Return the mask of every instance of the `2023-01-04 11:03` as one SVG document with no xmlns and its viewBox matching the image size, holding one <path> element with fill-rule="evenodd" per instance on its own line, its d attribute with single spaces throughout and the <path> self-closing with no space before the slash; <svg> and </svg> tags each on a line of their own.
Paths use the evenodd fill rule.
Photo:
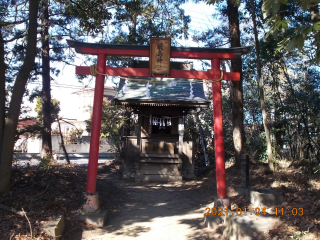
<svg viewBox="0 0 320 240">
<path fill-rule="evenodd" d="M 246 208 L 240 209 L 242 208 L 238 208 L 234 211 L 229 212 L 229 208 L 206 208 L 206 215 L 211 215 L 215 216 L 216 215 L 221 216 L 236 215 L 240 216 L 241 215 L 267 215 L 266 208 L 256 208 L 255 207 L 254 212 L 248 212 Z M 303 216 L 303 208 L 273 208 L 275 216 L 276 215 L 282 216 L 286 215 L 290 215 L 294 216 L 298 215 L 299 216 Z"/>
</svg>

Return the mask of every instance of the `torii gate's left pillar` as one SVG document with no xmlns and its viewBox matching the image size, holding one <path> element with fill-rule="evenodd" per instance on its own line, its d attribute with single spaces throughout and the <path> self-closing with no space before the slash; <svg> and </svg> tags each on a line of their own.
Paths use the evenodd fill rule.
<svg viewBox="0 0 320 240">
<path fill-rule="evenodd" d="M 103 100 L 104 90 L 104 84 L 105 76 L 98 73 L 105 73 L 106 61 L 106 54 L 98 54 L 97 65 L 97 70 L 95 86 L 93 107 L 92 116 L 92 124 L 90 144 L 89 159 L 88 166 L 87 179 L 86 192 L 84 193 L 85 201 L 82 207 L 83 211 L 87 213 L 100 213 L 99 202 L 99 197 L 96 191 L 96 186 L 97 172 L 99 152 L 100 133 L 101 127 L 101 120 Z"/>
</svg>

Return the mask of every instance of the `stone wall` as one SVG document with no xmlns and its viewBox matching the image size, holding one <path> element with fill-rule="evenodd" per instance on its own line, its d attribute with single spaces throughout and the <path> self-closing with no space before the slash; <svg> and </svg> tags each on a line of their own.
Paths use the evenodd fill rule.
<svg viewBox="0 0 320 240">
<path fill-rule="evenodd" d="M 67 153 L 89 153 L 90 143 L 90 137 L 86 137 L 84 143 L 78 144 L 67 144 L 65 145 Z M 42 144 L 42 139 L 38 138 L 29 138 L 28 141 L 27 153 L 40 153 Z M 61 139 L 59 135 L 52 135 L 52 144 L 53 152 L 57 154 L 64 153 L 62 148 L 61 145 Z M 112 151 L 111 147 L 107 142 L 103 141 L 103 145 L 100 145 L 99 153 L 107 153 Z"/>
</svg>

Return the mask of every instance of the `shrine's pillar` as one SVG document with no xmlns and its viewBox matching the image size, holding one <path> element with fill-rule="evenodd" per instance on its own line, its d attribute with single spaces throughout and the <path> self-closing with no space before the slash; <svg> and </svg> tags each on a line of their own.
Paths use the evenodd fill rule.
<svg viewBox="0 0 320 240">
<path fill-rule="evenodd" d="M 229 201 L 227 198 L 226 186 L 225 169 L 225 159 L 224 146 L 223 131 L 222 108 L 222 100 L 221 85 L 221 81 L 212 82 L 213 107 L 214 126 L 215 148 L 216 171 L 217 191 L 217 195 L 222 201 L 225 206 L 229 206 Z M 211 59 L 211 68 L 213 72 L 213 79 L 220 79 L 221 75 L 220 70 L 220 59 Z"/>
<path fill-rule="evenodd" d="M 97 73 L 96 78 L 95 86 L 93 107 L 92 116 L 92 124 L 90 144 L 89 157 L 88 169 L 87 176 L 87 181 L 85 197 L 85 202 L 83 206 L 83 210 L 88 213 L 94 213 L 99 211 L 99 201 L 98 194 L 96 191 L 96 186 L 97 172 L 99 152 L 100 139 L 101 121 L 102 109 L 104 90 L 104 84 L 105 76 Z M 97 72 L 101 73 L 105 73 L 106 58 L 106 54 L 98 54 L 97 65 Z"/>
</svg>

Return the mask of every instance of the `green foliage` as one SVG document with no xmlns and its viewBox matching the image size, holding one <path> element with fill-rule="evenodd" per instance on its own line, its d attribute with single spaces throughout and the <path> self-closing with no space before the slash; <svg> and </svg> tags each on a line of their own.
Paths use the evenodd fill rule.
<svg viewBox="0 0 320 240">
<path fill-rule="evenodd" d="M 289 237 L 292 238 L 294 240 L 302 240 L 304 239 L 304 235 L 305 235 L 309 232 L 309 228 L 307 231 L 295 231 L 292 236 Z"/>
<path fill-rule="evenodd" d="M 185 119 L 185 134 L 184 138 L 188 138 L 192 139 L 194 144 L 193 149 L 194 149 L 195 165 L 197 167 L 202 167 L 206 166 L 205 163 L 204 155 L 203 150 L 201 146 L 200 139 L 199 126 L 198 126 L 194 116 L 193 114 L 188 114 Z"/>
<path fill-rule="evenodd" d="M 101 137 L 104 138 L 108 139 L 109 144 L 113 147 L 113 151 L 118 154 L 121 154 L 121 146 L 122 128 L 126 126 L 125 125 L 127 120 L 126 115 L 127 110 L 123 107 L 121 106 L 117 106 L 113 104 L 109 101 L 104 99 L 102 108 L 101 125 Z M 92 117 L 88 120 L 86 120 L 86 131 L 90 133 L 92 125 L 91 126 L 92 121 Z"/>
<path fill-rule="evenodd" d="M 60 0 L 56 1 L 64 5 L 64 15 L 69 19 L 75 18 L 79 20 L 78 24 L 81 29 L 89 34 L 96 34 L 104 30 L 108 23 L 108 22 L 112 17 L 110 10 L 117 5 L 122 5 L 121 1 L 117 1 L 113 2 L 111 1 L 97 0 L 93 1 L 79 0 L 74 1 L 64 0 Z"/>
<path fill-rule="evenodd" d="M 49 170 L 52 166 L 53 161 L 52 163 L 53 158 L 51 154 L 50 156 L 49 154 L 47 155 L 43 158 L 40 159 L 40 165 L 38 165 L 42 168 L 46 170 Z"/>
<path fill-rule="evenodd" d="M 191 20 L 189 16 L 185 16 L 184 10 L 179 6 L 186 1 L 182 0 L 176 1 L 172 0 L 166 1 L 162 0 L 158 1 L 142 0 L 136 0 L 134 1 L 128 1 L 123 4 L 116 7 L 116 12 L 112 23 L 115 27 L 116 31 L 112 33 L 112 43 L 120 43 L 142 44 L 144 45 L 148 43 L 150 36 L 159 37 L 171 37 L 175 45 L 175 39 L 188 38 L 188 25 Z M 124 28 L 124 21 L 129 28 L 129 32 L 126 32 Z"/>
<path fill-rule="evenodd" d="M 51 102 L 51 123 L 53 123 L 58 116 L 60 111 L 60 101 L 59 101 L 56 99 L 52 99 Z M 41 123 L 42 121 L 42 102 L 40 97 L 37 97 L 35 109 L 35 111 L 37 114 L 37 121 Z"/>
<path fill-rule="evenodd" d="M 16 141 L 18 140 L 21 135 L 28 133 L 29 137 L 33 137 L 37 135 L 41 134 L 42 127 L 39 123 L 35 123 L 37 124 L 27 126 L 17 129 L 15 137 Z"/>
<path fill-rule="evenodd" d="M 222 84 L 222 89 L 223 95 L 222 99 L 223 117 L 224 143 L 225 152 L 225 156 L 226 160 L 231 159 L 234 155 L 234 146 L 232 134 L 232 118 L 230 104 L 230 99 L 229 92 L 225 84 Z M 213 113 L 213 106 L 209 104 L 209 107 L 202 109 L 198 114 L 203 131 L 204 138 L 206 151 L 209 160 L 211 165 L 214 165 L 215 158 L 214 139 L 214 131 L 213 124 L 214 126 Z M 195 162 L 197 167 L 205 167 L 205 160 L 202 146 L 201 145 L 199 127 L 195 118 L 193 114 L 189 113 L 186 117 L 185 122 L 185 137 L 193 139 L 194 143 L 195 158 Z M 211 100 L 212 94 L 210 87 L 208 90 L 208 99 Z"/>
<path fill-rule="evenodd" d="M 68 135 L 66 139 L 65 144 L 77 144 L 79 140 L 80 136 L 81 137 L 84 130 L 82 128 L 78 129 L 76 128 L 72 128 L 69 132 L 68 130 Z"/>
<path fill-rule="evenodd" d="M 290 51 L 296 47 L 300 52 L 304 49 L 308 49 L 308 45 L 312 45 L 316 47 L 313 53 L 314 62 L 315 60 L 319 64 L 320 56 L 320 22 L 318 5 L 320 0 L 306 0 L 302 1 L 294 0 L 289 1 L 287 0 L 264 0 L 262 7 L 263 16 L 268 19 L 266 24 L 270 29 L 266 36 L 267 39 L 271 33 L 277 38 L 282 34 L 277 50 L 278 52 L 283 50 Z"/>
<path fill-rule="evenodd" d="M 308 8 L 305 12 L 299 4 L 311 1 L 300 1 L 297 5 L 295 0 L 287 1 L 269 1 L 270 6 L 263 6 L 270 9 L 269 14 L 276 11 L 282 22 L 278 22 L 278 39 L 273 34 L 269 34 L 267 39 L 263 37 L 268 31 L 261 7 L 257 3 L 256 15 L 259 40 L 260 54 L 262 65 L 262 76 L 265 93 L 265 102 L 267 111 L 270 132 L 275 156 L 279 159 L 285 158 L 294 161 L 302 159 L 309 163 L 306 167 L 314 168 L 312 172 L 315 172 L 320 161 L 320 153 L 319 148 L 320 140 L 319 136 L 320 129 L 319 125 L 320 107 L 319 75 L 320 69 L 310 61 L 315 55 L 316 44 L 314 40 L 316 36 L 314 31 L 318 29 L 318 23 L 313 23 Z M 267 155 L 259 99 L 259 89 L 257 83 L 257 63 L 254 49 L 247 54 L 242 56 L 243 72 L 244 121 L 246 138 L 246 153 L 255 160 L 264 160 Z M 226 159 L 233 158 L 233 141 L 231 111 L 228 84 L 222 85 L 223 101 L 223 116 L 225 149 Z M 208 47 L 215 47 L 228 46 L 229 40 L 227 24 L 221 24 L 215 28 L 198 34 L 192 38 Z M 250 1 L 243 1 L 244 5 L 240 9 L 241 41 L 244 46 L 254 45 L 253 32 L 251 21 L 251 5 Z M 281 40 L 289 44 L 297 29 L 306 37 L 303 41 L 295 40 L 290 44 L 290 52 L 278 45 Z M 225 4 L 219 3 L 219 13 L 215 14 L 211 20 L 227 22 Z M 221 67 L 230 66 L 229 62 L 222 62 Z M 312 28 L 304 26 L 312 26 Z"/>
<path fill-rule="evenodd" d="M 194 0 L 194 2 L 205 2 L 207 4 L 218 4 L 224 1 L 220 0 Z M 239 0 L 231 0 L 233 4 L 236 4 L 234 5 L 239 6 L 241 1 Z"/>
</svg>

